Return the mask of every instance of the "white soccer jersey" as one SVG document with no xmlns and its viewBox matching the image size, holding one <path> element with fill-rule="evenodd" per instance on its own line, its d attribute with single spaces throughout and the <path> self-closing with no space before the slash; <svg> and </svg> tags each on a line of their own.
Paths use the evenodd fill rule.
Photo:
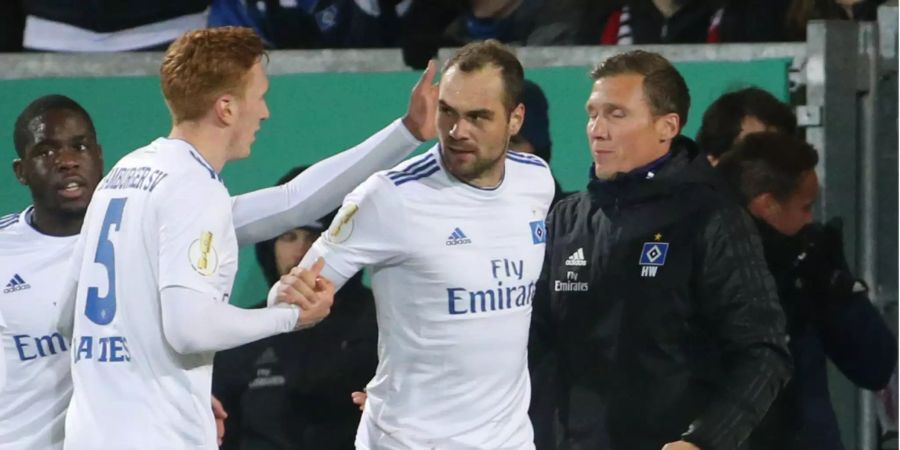
<svg viewBox="0 0 900 450">
<path fill-rule="evenodd" d="M 496 189 L 480 189 L 459 181 L 443 169 L 439 146 L 388 171 L 375 174 L 348 196 L 329 231 L 315 243 L 302 264 L 307 265 L 320 255 L 326 259 L 324 275 L 341 284 L 364 266 L 371 267 L 379 330 L 379 363 L 375 377 L 367 387 L 368 397 L 356 441 L 358 449 L 533 449 L 533 432 L 527 413 L 530 397 L 527 350 L 532 298 L 543 263 L 545 232 L 544 220 L 554 193 L 554 184 L 547 164 L 537 157 L 510 152 L 506 158 L 504 179 Z"/>
<path fill-rule="evenodd" d="M 6 382 L 6 369 L 5 352 L 2 345 L 0 345 L 0 391 L 2 391 L 5 386 Z M 2 312 L 0 312 L 0 334 L 6 329 L 6 324 L 3 319 Z"/>
<path fill-rule="evenodd" d="M 56 329 L 62 306 L 57 303 L 60 296 L 60 276 L 66 271 L 77 236 L 57 237 L 41 234 L 30 225 L 32 210 L 29 206 L 25 211 L 0 218 L 0 310 L 7 326 L 0 332 L 6 369 L 6 386 L 0 390 L 0 450 L 41 450 L 62 448 L 65 414 L 72 391 L 68 357 L 69 343 Z"/>
<path fill-rule="evenodd" d="M 71 352 L 74 391 L 66 422 L 66 448 L 75 450 L 116 449 L 216 449 L 215 425 L 211 409 L 211 376 L 213 352 L 183 355 L 172 350 L 163 333 L 159 291 L 168 286 L 180 286 L 199 291 L 227 303 L 237 267 L 237 244 L 232 223 L 231 199 L 217 174 L 190 145 L 183 141 L 161 138 L 121 159 L 98 185 L 86 215 L 81 235 L 83 249 L 75 254 L 82 261 L 75 306 L 75 318 Z"/>
</svg>

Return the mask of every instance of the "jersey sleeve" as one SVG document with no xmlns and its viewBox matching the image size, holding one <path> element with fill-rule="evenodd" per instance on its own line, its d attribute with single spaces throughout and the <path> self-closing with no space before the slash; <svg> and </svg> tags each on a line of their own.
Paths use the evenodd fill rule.
<svg viewBox="0 0 900 450">
<path fill-rule="evenodd" d="M 261 241 L 277 236 L 290 228 L 311 223 L 334 209 L 346 195 L 373 173 L 394 166 L 421 144 L 402 123 L 401 119 L 397 119 L 388 126 L 356 146 L 317 163 L 285 184 L 244 194 L 233 198 L 234 225 L 239 246 Z"/>
<path fill-rule="evenodd" d="M 177 185 L 173 185 L 171 190 L 162 192 L 155 205 L 158 229 L 159 261 L 159 290 L 176 285 L 215 295 L 219 293 L 216 286 L 221 285 L 220 277 L 230 276 L 219 272 L 221 265 L 217 258 L 224 256 L 225 245 L 234 234 L 231 213 L 231 201 L 225 188 L 212 179 L 190 181 Z"/>
<path fill-rule="evenodd" d="M 404 207 L 395 186 L 376 173 L 346 197 L 341 208 L 328 229 L 318 238 L 298 266 L 308 268 L 320 257 L 324 258 L 325 264 L 321 274 L 333 282 L 338 288 L 361 269 L 366 266 L 395 263 L 403 258 L 404 251 L 403 234 L 411 230 L 404 230 Z"/>
<path fill-rule="evenodd" d="M 0 392 L 5 388 L 6 380 L 6 357 L 5 352 L 4 345 L 0 345 Z M 3 318 L 2 313 L 0 313 L 0 335 L 5 330 L 7 326 Z"/>
</svg>

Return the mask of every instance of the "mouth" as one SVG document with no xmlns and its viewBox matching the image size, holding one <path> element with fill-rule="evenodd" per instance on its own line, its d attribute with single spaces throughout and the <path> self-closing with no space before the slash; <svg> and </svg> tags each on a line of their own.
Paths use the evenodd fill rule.
<svg viewBox="0 0 900 450">
<path fill-rule="evenodd" d="M 463 147 L 453 146 L 445 146 L 445 149 L 450 153 L 456 155 L 460 155 L 475 154 L 477 149 Z"/>
<path fill-rule="evenodd" d="M 83 197 L 87 192 L 86 184 L 83 180 L 76 178 L 68 178 L 61 183 L 57 189 L 57 193 L 62 197 L 68 199 L 78 199 Z"/>
</svg>

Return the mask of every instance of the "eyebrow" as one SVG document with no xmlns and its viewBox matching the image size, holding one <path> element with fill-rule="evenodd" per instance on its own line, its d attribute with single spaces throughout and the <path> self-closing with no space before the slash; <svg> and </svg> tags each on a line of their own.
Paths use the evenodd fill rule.
<svg viewBox="0 0 900 450">
<path fill-rule="evenodd" d="M 481 109 L 477 109 L 463 112 L 464 115 L 480 115 L 491 118 L 495 115 L 494 111 L 489 109 L 483 108 Z M 449 104 L 443 100 L 439 100 L 440 106 L 445 107 L 454 111 L 458 113 L 457 109 Z"/>
</svg>

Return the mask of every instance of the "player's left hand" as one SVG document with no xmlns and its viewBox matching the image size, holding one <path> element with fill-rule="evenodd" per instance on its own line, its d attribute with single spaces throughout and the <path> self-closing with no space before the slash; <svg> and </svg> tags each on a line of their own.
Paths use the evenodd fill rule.
<svg viewBox="0 0 900 450">
<path fill-rule="evenodd" d="M 358 406 L 360 411 L 364 410 L 366 399 L 367 401 L 367 393 L 364 391 L 356 391 L 351 393 L 351 399 L 354 404 Z"/>
<path fill-rule="evenodd" d="M 672 442 L 667 444 L 663 446 L 662 450 L 700 450 L 698 447 L 691 443 L 681 440 L 680 441 Z"/>
<path fill-rule="evenodd" d="M 228 415 L 220 401 L 214 396 L 212 398 L 212 410 L 214 415 L 216 426 L 217 438 L 218 446 L 222 445 L 225 432 L 225 424 L 224 422 Z"/>
<path fill-rule="evenodd" d="M 432 59 L 411 92 L 407 113 L 402 120 L 404 125 L 419 141 L 427 141 L 435 138 L 437 134 L 436 121 L 438 94 L 438 86 L 433 82 L 437 71 L 437 62 Z"/>
</svg>

